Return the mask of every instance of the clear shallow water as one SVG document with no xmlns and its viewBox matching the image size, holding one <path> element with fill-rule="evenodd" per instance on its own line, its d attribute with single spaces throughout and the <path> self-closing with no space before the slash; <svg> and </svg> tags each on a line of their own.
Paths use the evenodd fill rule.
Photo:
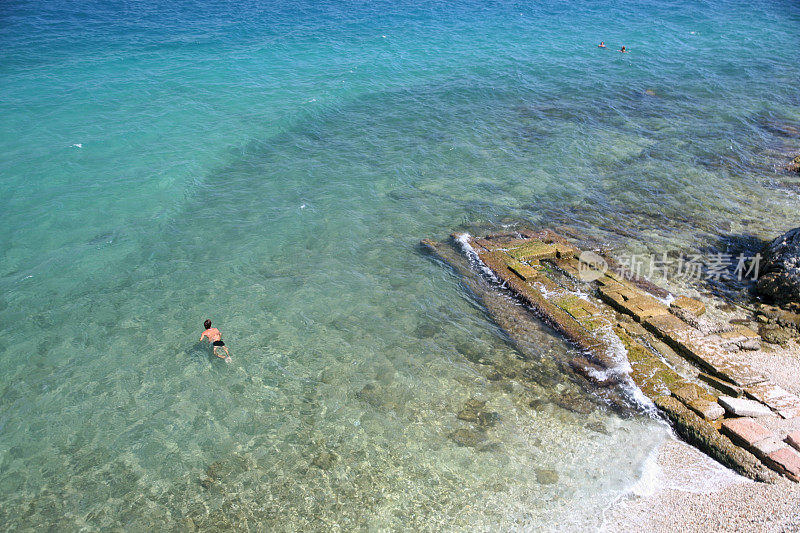
<svg viewBox="0 0 800 533">
<path fill-rule="evenodd" d="M 457 349 L 465 341 L 496 357 L 515 358 L 514 350 L 452 273 L 419 252 L 416 242 L 464 227 L 495 227 L 516 220 L 578 228 L 623 250 L 697 248 L 732 233 L 768 236 L 800 222 L 792 179 L 773 170 L 800 142 L 778 124 L 800 124 L 798 10 L 795 2 L 731 3 L 492 3 L 314 3 L 231 6 L 156 2 L 121 7 L 101 2 L 5 3 L 0 10 L 0 187 L 5 203 L 0 225 L 0 519 L 7 528 L 45 523 L 65 529 L 178 525 L 188 518 L 203 527 L 341 528 L 536 528 L 555 523 L 575 528 L 599 526 L 599 511 L 638 479 L 652 450 L 667 436 L 661 426 L 645 418 L 624 419 L 601 409 L 582 415 L 548 402 L 529 408 L 528 400 L 575 386 L 545 369 L 508 384 L 493 383 Z M 466 400 L 481 398 L 501 417 L 480 448 L 458 447 L 448 435 L 470 425 L 454 417 Z M 213 318 L 235 354 L 231 366 L 214 361 L 196 340 L 205 317 Z M 536 370 L 570 348 L 542 329 Z M 326 451 L 338 457 L 328 471 L 311 464 Z M 201 486 L 210 465 L 220 478 L 208 488 Z M 625 56 L 612 50 L 623 43 L 632 51 Z"/>
</svg>

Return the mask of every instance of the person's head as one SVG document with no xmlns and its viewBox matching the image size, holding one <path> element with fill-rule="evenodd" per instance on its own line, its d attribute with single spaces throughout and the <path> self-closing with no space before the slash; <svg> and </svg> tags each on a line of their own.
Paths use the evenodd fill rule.
<svg viewBox="0 0 800 533">
<path fill-rule="evenodd" d="M 205 329 L 209 329 L 210 328 L 212 324 L 211 320 L 207 319 L 204 321 L 204 325 Z"/>
<path fill-rule="evenodd" d="M 602 45 L 600 46 L 604 45 L 604 41 L 601 41 L 600 45 Z"/>
<path fill-rule="evenodd" d="M 625 45 L 624 47 L 623 45 L 621 48 L 622 51 L 625 51 L 626 49 Z"/>
</svg>

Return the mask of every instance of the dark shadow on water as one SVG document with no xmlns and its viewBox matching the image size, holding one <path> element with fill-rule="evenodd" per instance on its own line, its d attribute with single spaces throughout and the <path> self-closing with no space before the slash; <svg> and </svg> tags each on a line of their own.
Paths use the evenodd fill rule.
<svg viewBox="0 0 800 533">
<path fill-rule="evenodd" d="M 192 360 L 200 362 L 203 361 L 210 362 L 217 358 L 213 354 L 211 347 L 203 341 L 198 341 L 185 351 L 186 355 Z"/>
<path fill-rule="evenodd" d="M 704 269 L 701 284 L 701 289 L 732 304 L 750 307 L 759 299 L 755 291 L 756 280 L 759 270 L 763 268 L 763 258 L 757 259 L 769 242 L 750 234 L 729 234 L 718 236 L 718 238 L 700 249 L 702 255 L 706 261 L 710 261 L 714 255 L 723 254 L 728 268 L 725 272 L 718 276 L 712 276 L 707 263 Z M 747 273 L 752 266 L 752 271 Z M 740 265 L 742 259 L 744 264 Z"/>
</svg>

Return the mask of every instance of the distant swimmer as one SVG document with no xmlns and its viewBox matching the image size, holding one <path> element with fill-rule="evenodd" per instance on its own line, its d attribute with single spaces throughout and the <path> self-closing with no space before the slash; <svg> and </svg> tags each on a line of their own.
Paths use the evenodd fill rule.
<svg viewBox="0 0 800 533">
<path fill-rule="evenodd" d="M 623 53 L 627 53 L 628 52 L 625 46 L 622 46 L 620 50 L 619 51 Z"/>
<path fill-rule="evenodd" d="M 597 46 L 600 48 L 606 48 L 606 46 L 602 40 L 601 43 Z"/>
<path fill-rule="evenodd" d="M 205 331 L 201 335 L 200 341 L 207 337 L 213 346 L 213 353 L 214 355 L 223 359 L 229 363 L 231 360 L 229 350 L 221 339 L 221 332 L 216 328 L 212 328 L 212 321 L 207 319 L 204 322 Z M 218 354 L 217 350 L 221 347 L 225 352 L 225 356 Z"/>
</svg>

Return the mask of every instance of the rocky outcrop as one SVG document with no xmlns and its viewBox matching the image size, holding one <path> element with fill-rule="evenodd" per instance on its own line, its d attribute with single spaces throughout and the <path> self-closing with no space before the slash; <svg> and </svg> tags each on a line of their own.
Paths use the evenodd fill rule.
<svg viewBox="0 0 800 533">
<path fill-rule="evenodd" d="M 599 386 L 594 393 L 601 394 L 632 384 L 653 401 L 684 439 L 745 476 L 760 481 L 776 481 L 776 472 L 796 481 L 800 478 L 800 456 L 782 440 L 800 416 L 800 398 L 776 385 L 749 365 L 740 350 L 759 350 L 760 336 L 743 325 L 718 324 L 705 316 L 703 302 L 686 297 L 674 298 L 669 306 L 647 289 L 610 268 L 583 260 L 584 252 L 549 230 L 474 238 L 461 233 L 453 236 L 472 266 L 458 268 L 452 257 L 454 248 L 427 240 L 423 244 L 471 280 L 475 275 L 472 269 L 483 273 L 503 291 L 508 291 L 525 306 L 514 306 L 510 309 L 529 309 L 575 344 L 580 351 L 564 365 L 589 382 Z M 449 434 L 457 445 L 484 449 L 488 429 L 497 421 L 496 413 L 484 413 L 485 401 L 471 398 L 456 415 L 458 419 L 471 425 Z M 718 429 L 745 415 L 769 417 L 773 432 L 754 443 L 736 443 Z M 563 392 L 549 398 L 557 405 L 577 413 L 591 413 L 595 407 L 586 395 Z M 508 321 L 508 310 L 489 305 L 492 315 L 513 339 L 532 326 L 528 319 Z M 463 348 L 458 351 L 482 366 L 481 351 Z M 759 323 L 770 324 L 769 312 L 762 307 Z M 488 380 L 503 379 L 503 373 L 496 369 Z M 534 399 L 529 405 L 536 409 L 540 402 Z M 492 302 L 492 291 L 483 294 Z"/>
<path fill-rule="evenodd" d="M 786 170 L 800 173 L 800 156 L 795 156 L 792 160 L 785 168 Z"/>
<path fill-rule="evenodd" d="M 763 260 L 757 284 L 757 290 L 762 296 L 770 301 L 783 306 L 800 306 L 800 228 L 796 228 L 789 231 L 772 241 L 763 252 Z"/>
</svg>

